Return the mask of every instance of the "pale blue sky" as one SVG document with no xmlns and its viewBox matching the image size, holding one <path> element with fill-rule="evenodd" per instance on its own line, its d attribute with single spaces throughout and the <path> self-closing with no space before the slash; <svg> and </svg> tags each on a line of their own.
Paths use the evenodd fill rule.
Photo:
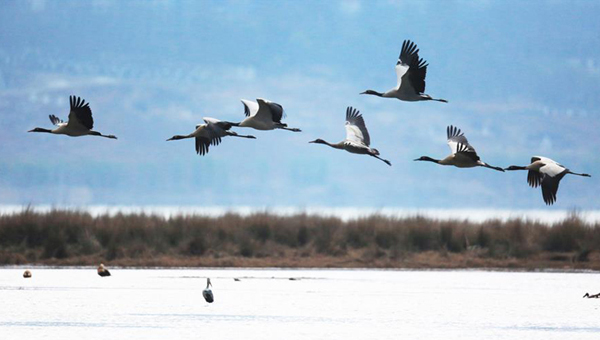
<svg viewBox="0 0 600 340">
<path fill-rule="evenodd" d="M 539 190 L 527 187 L 525 172 L 501 173 L 486 169 L 460 169 L 411 161 L 421 155 L 443 158 L 450 152 L 445 142 L 446 125 L 460 126 L 484 162 L 499 166 L 527 163 L 532 155 L 548 156 L 576 171 L 592 173 L 593 178 L 567 177 L 561 183 L 557 203 L 549 209 L 600 209 L 597 193 L 600 179 L 600 21 L 600 2 L 590 1 L 157 1 L 36 1 L 0 1 L 0 204 L 214 205 L 225 206 L 359 206 L 363 207 L 539 209 L 545 207 Z M 259 137 L 255 140 L 226 138 L 205 157 L 196 156 L 193 141 L 164 142 L 174 134 L 187 134 L 206 116 L 235 121 L 244 118 L 240 98 L 253 99 L 261 96 L 282 104 L 288 115 L 286 122 L 304 132 L 238 130 Z M 396 84 L 394 66 L 404 39 L 414 40 L 429 63 L 426 93 L 450 100 L 448 104 L 433 102 L 410 103 L 359 95 L 364 89 L 387 90 Z M 69 94 L 76 94 L 89 101 L 95 117 L 95 130 L 119 136 L 117 141 L 87 137 L 79 138 L 25 133 L 33 127 L 50 127 L 49 113 L 67 119 Z M 363 113 L 373 146 L 394 165 L 390 167 L 375 159 L 307 143 L 317 137 L 336 142 L 344 138 L 345 107 L 354 106 Z"/>
</svg>

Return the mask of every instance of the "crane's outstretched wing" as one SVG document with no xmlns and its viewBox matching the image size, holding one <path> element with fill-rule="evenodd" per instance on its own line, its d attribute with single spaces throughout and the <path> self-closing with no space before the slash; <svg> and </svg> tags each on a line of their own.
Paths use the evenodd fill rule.
<svg viewBox="0 0 600 340">
<path fill-rule="evenodd" d="M 533 170 L 529 170 L 527 176 L 527 181 L 530 187 L 536 188 L 542 184 L 543 175 L 541 172 Z M 541 159 L 541 157 L 539 157 L 535 156 L 531 158 L 531 163 L 542 160 Z"/>
<path fill-rule="evenodd" d="M 363 145 L 370 146 L 370 137 L 363 118 L 357 109 L 351 108 L 353 107 L 348 107 L 346 113 L 346 121 L 345 125 L 346 131 L 346 140 Z"/>
<path fill-rule="evenodd" d="M 94 121 L 93 123 L 92 113 L 88 103 L 84 100 L 79 97 L 74 96 L 70 96 L 70 111 L 69 115 L 68 126 L 73 126 L 74 128 L 92 130 Z"/>
<path fill-rule="evenodd" d="M 49 118 L 52 124 L 56 126 L 60 126 L 59 125 L 64 123 L 62 119 L 59 118 L 54 115 L 49 115 Z"/>
<path fill-rule="evenodd" d="M 542 174 L 543 178 L 541 182 L 542 192 L 543 199 L 546 205 L 551 205 L 556 202 L 557 194 L 558 189 L 560 180 L 562 177 L 558 176 L 556 177 L 552 177 L 548 175 L 543 175 Z"/>
<path fill-rule="evenodd" d="M 451 125 L 447 127 L 447 142 L 451 150 L 452 154 L 459 152 L 458 144 L 460 144 L 463 146 L 460 152 L 469 152 L 476 153 L 474 148 L 470 145 L 467 139 L 464 135 L 459 128 L 458 128 Z"/>
<path fill-rule="evenodd" d="M 258 103 L 249 100 L 241 99 L 242 102 L 244 106 L 244 113 L 246 117 L 249 117 L 254 115 L 259 111 L 259 107 Z"/>
<path fill-rule="evenodd" d="M 403 43 L 401 52 L 395 68 L 397 76 L 397 90 L 402 86 L 410 87 L 418 94 L 422 94 L 425 90 L 425 78 L 428 64 L 418 55 L 419 50 L 415 44 L 409 40 L 405 40 Z"/>
<path fill-rule="evenodd" d="M 277 123 L 281 123 L 281 119 L 284 117 L 284 112 L 283 108 L 280 104 L 259 98 L 257 100 L 258 105 L 258 109 L 257 118 L 260 117 L 259 119 L 267 121 L 271 120 L 272 121 Z"/>
<path fill-rule="evenodd" d="M 197 130 L 200 129 L 197 134 L 195 140 L 196 152 L 200 155 L 205 155 L 209 150 L 210 145 L 216 146 L 221 143 L 221 138 L 216 131 L 212 128 L 210 124 L 203 124 L 197 126 Z"/>
</svg>

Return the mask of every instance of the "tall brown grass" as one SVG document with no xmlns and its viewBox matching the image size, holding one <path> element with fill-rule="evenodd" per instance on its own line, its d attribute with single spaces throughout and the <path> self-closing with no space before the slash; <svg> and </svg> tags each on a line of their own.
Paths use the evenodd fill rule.
<svg viewBox="0 0 600 340">
<path fill-rule="evenodd" d="M 553 225 L 518 219 L 502 220 L 490 220 L 480 223 L 457 220 L 439 220 L 422 217 L 396 218 L 375 215 L 345 222 L 338 218 L 300 214 L 286 217 L 267 213 L 256 213 L 245 217 L 235 214 L 213 217 L 191 215 L 168 218 L 140 213 L 92 216 L 82 211 L 55 210 L 44 213 L 36 212 L 28 208 L 18 213 L 0 216 L 0 264 L 91 264 L 101 261 L 124 264 L 143 265 L 205 265 L 230 266 L 246 265 L 359 266 L 408 267 L 431 266 L 450 266 L 457 261 L 460 267 L 527 263 L 531 266 L 551 267 L 578 264 L 582 267 L 600 268 L 600 264 L 593 255 L 600 249 L 600 224 L 587 224 L 575 214 Z M 430 264 L 422 254 L 429 254 Z M 318 259 L 329 259 L 325 263 Z"/>
</svg>

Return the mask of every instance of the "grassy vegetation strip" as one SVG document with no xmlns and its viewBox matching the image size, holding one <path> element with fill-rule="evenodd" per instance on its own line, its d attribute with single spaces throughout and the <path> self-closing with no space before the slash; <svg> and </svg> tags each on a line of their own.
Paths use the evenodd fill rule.
<svg viewBox="0 0 600 340">
<path fill-rule="evenodd" d="M 85 212 L 58 210 L 39 212 L 27 209 L 18 213 L 0 216 L 0 264 L 8 265 L 15 264 L 88 265 L 102 261 L 106 264 L 134 266 L 299 267 L 474 268 L 490 267 L 535 269 L 540 268 L 555 268 L 600 269 L 600 224 L 587 224 L 575 215 L 552 225 L 548 225 L 522 219 L 490 220 L 480 223 L 456 220 L 440 220 L 421 217 L 393 218 L 376 215 L 345 222 L 338 218 L 301 214 L 286 217 L 265 213 L 258 213 L 244 217 L 235 214 L 213 217 L 191 215 L 168 218 L 140 213 L 93 216 Z"/>
</svg>

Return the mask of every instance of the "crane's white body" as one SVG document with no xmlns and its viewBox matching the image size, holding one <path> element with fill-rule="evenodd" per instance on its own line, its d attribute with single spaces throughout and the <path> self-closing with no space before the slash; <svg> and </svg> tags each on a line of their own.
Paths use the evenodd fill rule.
<svg viewBox="0 0 600 340">
<path fill-rule="evenodd" d="M 534 188 L 541 186 L 543 199 L 546 205 L 551 205 L 555 203 L 557 199 L 557 193 L 561 179 L 568 174 L 586 177 L 592 177 L 588 174 L 584 174 L 572 172 L 564 166 L 549 158 L 541 156 L 533 156 L 531 159 L 530 164 L 526 166 L 511 166 L 505 169 L 508 170 L 528 170 L 527 183 Z"/>
<path fill-rule="evenodd" d="M 555 161 L 549 158 L 541 156 L 533 156 L 531 164 L 530 164 L 525 167 L 529 170 L 536 171 L 543 174 L 551 177 L 555 177 L 567 169 L 562 165 Z"/>
<path fill-rule="evenodd" d="M 381 160 L 391 166 L 391 163 L 387 160 L 383 159 L 379 157 L 380 154 L 378 150 L 370 147 L 370 137 L 363 118 L 359 111 L 351 107 L 348 107 L 346 113 L 346 123 L 345 121 L 346 138 L 342 141 L 336 144 L 332 144 L 321 139 L 319 139 L 309 142 L 314 143 L 324 144 L 337 149 L 342 149 L 348 152 L 358 154 L 366 154 Z"/>
<path fill-rule="evenodd" d="M 397 85 L 393 88 L 383 93 L 371 90 L 368 90 L 360 94 L 368 94 L 386 98 L 395 98 L 404 101 L 410 102 L 431 100 L 443 102 L 448 102 L 444 99 L 433 99 L 430 95 L 422 93 L 425 91 L 425 80 L 428 63 L 418 56 L 419 50 L 415 44 L 409 40 L 404 40 L 402 47 L 395 69 L 397 80 Z"/>
<path fill-rule="evenodd" d="M 166 141 L 190 138 L 195 138 L 196 153 L 200 155 L 205 155 L 209 150 L 210 145 L 216 146 L 221 143 L 221 138 L 227 136 L 231 136 L 254 139 L 254 136 L 246 135 L 241 135 L 229 130 L 236 124 L 230 122 L 218 120 L 218 119 L 207 117 L 203 118 L 204 123 L 202 124 L 196 125 L 196 129 L 191 133 L 187 135 L 176 135 Z"/>
<path fill-rule="evenodd" d="M 442 165 L 448 165 L 462 168 L 485 167 L 504 172 L 505 171 L 501 168 L 493 166 L 481 161 L 474 148 L 469 143 L 467 139 L 461 131 L 461 130 L 453 126 L 447 126 L 447 143 L 451 151 L 451 154 L 445 158 L 440 160 L 434 159 L 430 157 L 424 156 L 414 161 L 430 161 Z"/>
<path fill-rule="evenodd" d="M 284 111 L 282 106 L 266 99 L 258 98 L 256 102 L 248 100 L 242 99 L 241 100 L 244 106 L 246 118 L 237 125 L 241 127 L 248 127 L 253 129 L 267 131 L 265 130 L 283 129 L 298 132 L 301 130 L 293 128 L 287 128 L 287 124 L 280 122 L 284 115 Z"/>
<path fill-rule="evenodd" d="M 50 121 L 57 127 L 51 130 L 40 128 L 36 128 L 28 132 L 44 132 L 59 135 L 66 135 L 72 137 L 87 136 L 85 135 L 99 136 L 114 139 L 118 139 L 113 135 L 102 135 L 101 133 L 92 130 L 94 122 L 89 104 L 79 97 L 74 96 L 70 96 L 70 110 L 68 122 L 65 122 L 59 118 L 53 115 L 49 115 Z"/>
<path fill-rule="evenodd" d="M 77 137 L 81 136 L 90 135 L 90 130 L 84 127 L 79 124 L 73 124 L 69 125 L 69 123 L 63 123 L 58 124 L 56 128 L 51 131 L 52 134 L 65 135 L 72 137 Z"/>
</svg>

